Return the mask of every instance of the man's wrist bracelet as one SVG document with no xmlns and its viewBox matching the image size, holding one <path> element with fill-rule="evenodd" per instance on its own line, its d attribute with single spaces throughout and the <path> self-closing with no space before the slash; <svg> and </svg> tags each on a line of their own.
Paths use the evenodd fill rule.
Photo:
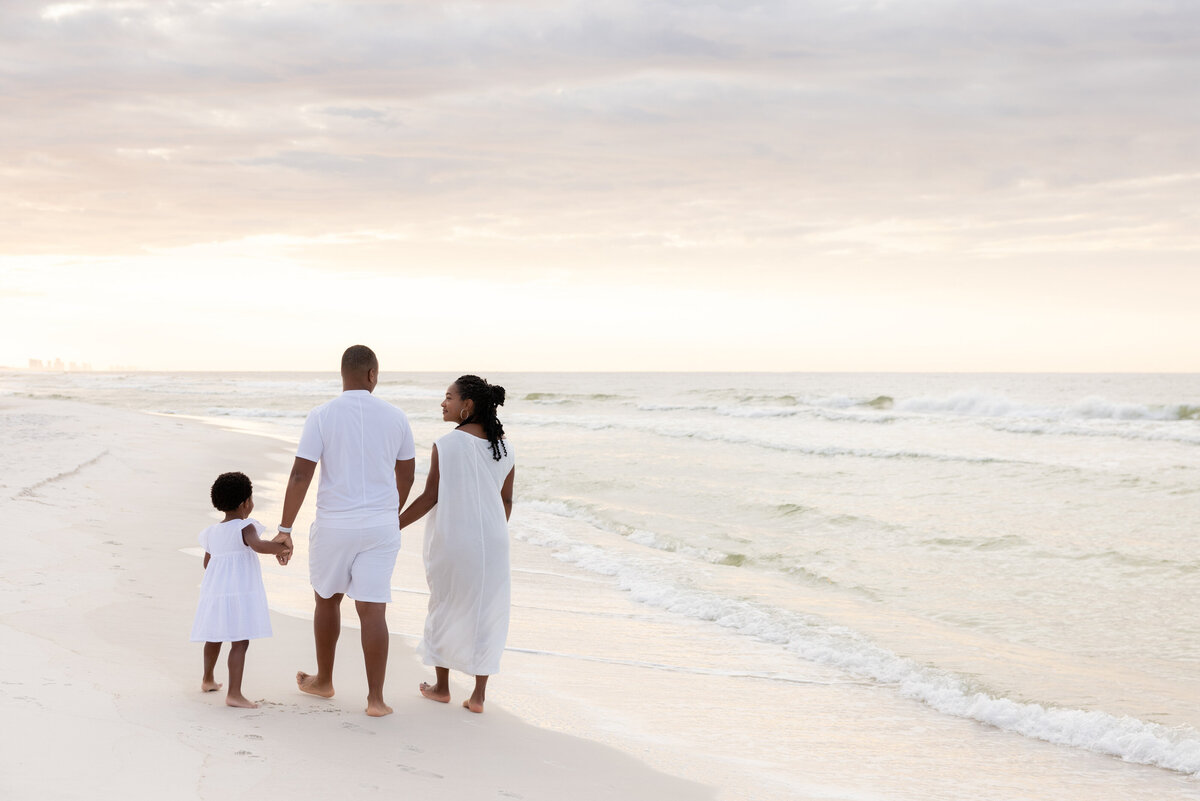
<svg viewBox="0 0 1200 801">
<path fill-rule="evenodd" d="M 286 527 L 281 525 L 277 527 L 277 531 L 280 533 L 288 534 L 292 533 L 292 527 Z"/>
</svg>

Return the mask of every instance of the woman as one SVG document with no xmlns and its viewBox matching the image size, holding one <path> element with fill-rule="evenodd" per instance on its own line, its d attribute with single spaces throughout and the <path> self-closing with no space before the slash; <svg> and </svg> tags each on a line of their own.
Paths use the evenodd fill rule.
<svg viewBox="0 0 1200 801">
<path fill-rule="evenodd" d="M 463 706 L 473 712 L 482 713 L 488 676 L 497 672 L 508 630 L 510 599 L 509 549 L 507 523 L 511 510 L 515 468 L 513 458 L 496 411 L 505 400 L 505 390 L 473 375 L 464 375 L 451 384 L 442 403 L 443 420 L 457 424 L 454 430 L 435 441 L 425 491 L 399 516 L 402 529 L 429 513 L 423 553 L 430 596 L 423 640 L 418 649 L 425 664 L 435 666 L 436 684 L 421 683 L 420 691 L 426 697 L 446 704 L 450 699 L 448 676 L 450 668 L 476 676 L 475 691 Z"/>
</svg>

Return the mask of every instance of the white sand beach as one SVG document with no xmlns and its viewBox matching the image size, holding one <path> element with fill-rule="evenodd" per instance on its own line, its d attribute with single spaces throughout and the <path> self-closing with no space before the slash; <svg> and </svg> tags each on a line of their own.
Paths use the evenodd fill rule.
<svg viewBox="0 0 1200 801">
<path fill-rule="evenodd" d="M 363 715 L 365 684 L 356 630 L 345 626 L 339 650 L 335 698 L 327 701 L 297 692 L 292 676 L 313 664 L 310 626 L 304 619 L 272 612 L 273 638 L 251 643 L 244 682 L 246 696 L 261 701 L 259 710 L 227 709 L 221 693 L 200 693 L 200 648 L 186 639 L 202 572 L 194 553 L 197 532 L 213 517 L 206 493 L 215 475 L 236 468 L 256 478 L 256 517 L 273 526 L 280 501 L 267 477 L 286 469 L 292 451 L 282 443 L 218 429 L 195 422 L 64 401 L 0 398 L 3 460 L 0 465 L 0 503 L 6 532 L 0 564 L 0 651 L 4 657 L 0 688 L 0 799 L 360 798 L 699 799 L 714 797 L 712 789 L 660 773 L 609 746 L 537 727 L 507 709 L 498 691 L 484 716 L 424 700 L 415 689 L 429 674 L 416 660 L 410 638 L 392 637 L 387 688 L 394 715 L 376 720 Z M 346 604 L 344 623 L 353 623 L 352 605 Z M 224 675 L 224 651 L 216 675 Z"/>
</svg>

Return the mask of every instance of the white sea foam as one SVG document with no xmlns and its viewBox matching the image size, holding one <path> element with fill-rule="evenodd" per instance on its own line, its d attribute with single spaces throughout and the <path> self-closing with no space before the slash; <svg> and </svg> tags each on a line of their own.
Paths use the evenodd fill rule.
<svg viewBox="0 0 1200 801">
<path fill-rule="evenodd" d="M 1200 445 L 1200 429 L 1192 426 L 1182 429 L 1164 424 L 1151 427 L 1142 426 L 1132 427 L 1125 425 L 1110 425 L 1102 427 L 1065 423 L 1034 421 L 1005 421 L 997 420 L 987 422 L 988 427 L 1002 432 L 1037 435 L 1084 437 L 1107 437 L 1156 442 L 1175 442 L 1183 444 Z"/>
<path fill-rule="evenodd" d="M 519 413 L 512 416 L 513 421 L 522 425 L 535 426 L 552 426 L 563 425 L 595 431 L 617 428 L 630 428 L 630 426 L 623 425 L 614 420 L 595 417 L 575 416 L 553 416 Z"/>
<path fill-rule="evenodd" d="M 404 383 L 390 384 L 382 381 L 376 389 L 376 394 L 381 397 L 390 398 L 441 399 L 445 396 L 445 390 L 431 389 Z"/>
<path fill-rule="evenodd" d="M 880 413 L 887 410 L 904 413 L 908 416 L 926 416 L 948 415 L 961 417 L 1011 418 L 1068 421 L 1072 420 L 1161 421 L 1175 422 L 1200 420 L 1200 404 L 1171 403 L 1156 405 L 1111 401 L 1098 396 L 1090 396 L 1068 405 L 1043 405 L 1017 402 L 1005 396 L 982 392 L 959 392 L 941 397 L 923 396 L 893 399 L 883 394 L 868 398 L 855 398 L 843 395 L 821 396 L 741 397 L 737 405 L 701 404 L 642 404 L 636 407 L 643 411 L 707 411 L 730 417 L 775 417 L 814 414 L 825 419 L 865 422 L 893 421 L 897 416 Z"/>
<path fill-rule="evenodd" d="M 715 410 L 717 414 L 730 417 L 752 418 L 775 417 L 788 417 L 795 416 L 802 411 L 797 407 L 757 406 L 737 406 L 733 407 L 719 407 Z"/>
<path fill-rule="evenodd" d="M 203 416 L 216 417 L 266 418 L 304 419 L 307 415 L 309 410 L 302 411 L 291 409 L 241 408 L 212 407 L 206 410 Z"/>
<path fill-rule="evenodd" d="M 898 411 L 955 415 L 959 416 L 1032 418 L 1050 420 L 1091 419 L 1104 420 L 1147 420 L 1170 421 L 1193 420 L 1200 416 L 1200 410 L 1195 406 L 1181 404 L 1149 405 L 1115 402 L 1098 397 L 1088 397 L 1068 406 L 1050 406 L 1020 403 L 1003 396 L 972 392 L 963 392 L 940 398 L 922 397 L 899 399 L 894 402 L 893 408 Z"/>
<path fill-rule="evenodd" d="M 624 526 L 602 519 L 590 511 L 573 504 L 557 501 L 530 500 L 523 503 L 523 507 L 549 514 L 564 517 L 583 522 L 597 529 L 617 534 L 636 544 L 668 553 L 676 553 L 713 564 L 740 564 L 744 557 L 739 554 L 732 554 L 709 548 L 700 548 L 648 530 Z"/>
<path fill-rule="evenodd" d="M 899 450 L 876 448 L 856 448 L 834 445 L 822 445 L 761 439 L 733 434 L 704 431 L 688 431 L 658 428 L 646 432 L 674 438 L 691 438 L 707 441 L 717 441 L 822 457 L 839 457 L 843 456 L 876 459 L 924 459 L 938 461 L 978 463 L 989 463 L 1015 461 L 989 455 L 954 454 L 908 450 Z"/>
<path fill-rule="evenodd" d="M 724 405 L 650 404 L 641 404 L 636 407 L 639 411 L 658 412 L 676 412 L 680 411 L 697 412 L 712 412 L 718 415 L 729 417 L 756 418 L 761 417 L 788 417 L 803 413 L 803 408 L 795 406 Z"/>
<path fill-rule="evenodd" d="M 701 405 L 677 404 L 639 404 L 636 408 L 641 411 L 712 411 L 721 407 L 709 404 Z"/>
<path fill-rule="evenodd" d="M 862 400 L 843 395 L 834 395 L 836 396 L 814 397 L 807 397 L 800 399 L 804 404 L 811 406 L 830 409 L 846 409 L 857 406 L 864 405 Z"/>
<path fill-rule="evenodd" d="M 844 421 L 873 424 L 888 424 L 900 419 L 898 416 L 871 411 L 842 411 L 823 409 L 813 409 L 812 413 L 818 418 L 839 422 Z"/>
<path fill-rule="evenodd" d="M 653 566 L 610 550 L 570 540 L 553 521 L 531 517 L 512 529 L 515 537 L 531 544 L 551 549 L 557 558 L 612 579 L 639 602 L 699 620 L 705 620 L 765 642 L 774 643 L 798 657 L 892 687 L 906 697 L 920 701 L 943 713 L 971 719 L 1039 740 L 1115 756 L 1125 760 L 1200 776 L 1200 732 L 1185 726 L 1172 728 L 1098 710 L 1068 709 L 998 697 L 973 687 L 962 677 L 915 662 L 876 645 L 861 634 L 809 616 L 758 603 L 726 597 L 674 583 Z"/>
<path fill-rule="evenodd" d="M 877 448 L 859 448 L 755 438 L 728 432 L 690 428 L 674 428 L 662 426 L 632 424 L 612 419 L 570 416 L 556 417 L 524 414 L 514 418 L 520 424 L 530 426 L 566 426 L 596 431 L 610 429 L 619 429 L 678 439 L 695 439 L 703 441 L 719 442 L 822 457 L 838 457 L 843 456 L 876 459 L 922 459 L 938 461 L 975 463 L 980 464 L 1021 461 L 985 454 L 959 454 Z"/>
</svg>

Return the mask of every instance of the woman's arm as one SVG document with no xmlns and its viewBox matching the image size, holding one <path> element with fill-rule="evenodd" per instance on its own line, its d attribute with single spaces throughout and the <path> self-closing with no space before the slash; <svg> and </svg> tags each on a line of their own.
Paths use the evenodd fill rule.
<svg viewBox="0 0 1200 801">
<path fill-rule="evenodd" d="M 399 525 L 401 529 L 405 528 L 418 520 L 431 510 L 437 504 L 440 472 L 436 445 L 433 445 L 430 467 L 425 487 L 422 493 L 400 514 Z"/>
<path fill-rule="evenodd" d="M 507 521 L 511 517 L 515 471 L 515 464 L 506 477 L 501 489 L 501 496 Z"/>
<path fill-rule="evenodd" d="M 211 554 L 206 551 L 204 555 L 203 566 L 204 569 L 207 569 L 207 565 L 208 565 L 211 558 Z"/>
<path fill-rule="evenodd" d="M 285 541 L 262 540 L 253 525 L 248 525 L 242 529 L 243 543 L 259 554 L 271 554 L 276 555 L 290 553 L 290 549 Z"/>
</svg>

